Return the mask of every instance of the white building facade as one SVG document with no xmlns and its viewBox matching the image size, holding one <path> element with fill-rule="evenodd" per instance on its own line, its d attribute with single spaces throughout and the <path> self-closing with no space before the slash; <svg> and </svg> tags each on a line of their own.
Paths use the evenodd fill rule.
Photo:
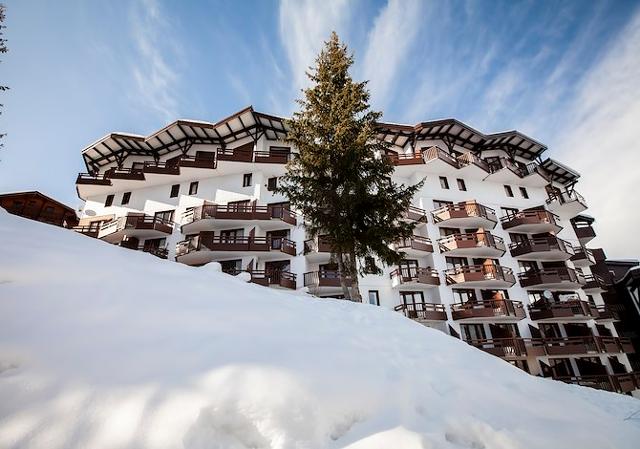
<svg viewBox="0 0 640 449">
<path fill-rule="evenodd" d="M 594 236 L 591 218 L 580 214 L 587 208 L 585 200 L 574 189 L 579 174 L 551 159 L 541 159 L 546 146 L 515 131 L 487 135 L 453 119 L 411 125 L 379 124 L 379 138 L 390 143 L 389 157 L 396 166 L 395 180 L 407 184 L 426 179 L 405 218 L 415 223 L 414 238 L 397 244 L 406 257 L 400 266 L 381 266 L 383 274 L 361 276 L 360 289 L 365 301 L 392 309 L 463 340 L 534 374 L 625 393 L 640 388 L 640 377 L 631 370 L 626 354 L 633 350 L 628 340 L 617 335 L 614 316 L 602 300 L 603 282 L 596 270 L 600 252 L 585 247 Z M 251 272 L 252 281 L 269 288 L 304 289 L 322 298 L 341 294 L 336 267 L 332 262 L 328 242 L 321 237 L 312 240 L 306 235 L 302 217 L 289 208 L 286 198 L 272 192 L 297 150 L 285 142 L 286 131 L 283 119 L 247 108 L 216 123 L 180 120 L 149 136 L 112 133 L 82 151 L 89 172 L 77 176 L 77 193 L 85 202 L 78 231 L 112 243 L 197 267 L 216 260 L 227 273 Z"/>
</svg>

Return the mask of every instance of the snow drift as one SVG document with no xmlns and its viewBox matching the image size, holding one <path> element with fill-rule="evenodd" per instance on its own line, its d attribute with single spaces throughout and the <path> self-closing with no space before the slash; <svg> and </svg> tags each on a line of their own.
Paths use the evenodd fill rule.
<svg viewBox="0 0 640 449">
<path fill-rule="evenodd" d="M 113 246 L 68 231 L 10 216 L 0 209 L 0 447 L 33 448 L 343 448 L 494 448 L 636 448 L 640 437 L 638 422 L 627 418 L 640 408 L 640 400 L 534 377 L 442 333 L 421 326 L 396 313 L 375 306 L 317 299 L 249 284 L 208 267 L 192 268 Z"/>
</svg>

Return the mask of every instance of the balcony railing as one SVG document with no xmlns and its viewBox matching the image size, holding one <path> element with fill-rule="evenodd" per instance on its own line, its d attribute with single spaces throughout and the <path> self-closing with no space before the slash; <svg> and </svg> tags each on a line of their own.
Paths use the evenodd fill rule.
<svg viewBox="0 0 640 449">
<path fill-rule="evenodd" d="M 606 304 L 602 305 L 596 306 L 598 313 L 596 319 L 598 321 L 604 322 L 605 321 L 619 321 L 619 316 L 617 310 L 613 310 L 613 308 Z"/>
<path fill-rule="evenodd" d="M 304 273 L 304 286 L 316 288 L 321 287 L 340 287 L 340 273 L 336 270 L 320 270 Z"/>
<path fill-rule="evenodd" d="M 423 209 L 419 208 L 415 206 L 409 206 L 407 210 L 403 215 L 404 219 L 417 222 L 427 222 L 427 211 Z"/>
<path fill-rule="evenodd" d="M 271 286 L 276 285 L 285 288 L 292 289 L 296 289 L 296 274 L 285 270 L 249 270 L 248 272 L 251 276 L 251 282 L 264 286 Z M 225 273 L 232 275 L 237 275 L 244 270 L 224 270 Z"/>
<path fill-rule="evenodd" d="M 586 209 L 587 204 L 583 196 L 573 189 L 572 191 L 563 191 L 559 192 L 555 191 L 548 194 L 548 198 L 545 203 L 549 204 L 554 202 L 558 202 L 560 204 L 566 204 L 571 202 L 576 201 L 583 205 Z"/>
<path fill-rule="evenodd" d="M 204 219 L 229 220 L 281 220 L 288 224 L 295 225 L 297 221 L 297 215 L 293 212 L 283 206 L 277 205 L 236 204 L 223 205 L 210 204 L 206 204 L 184 214 L 182 219 L 188 222 L 193 222 Z"/>
<path fill-rule="evenodd" d="M 422 149 L 422 153 L 425 163 L 434 160 L 438 159 L 450 165 L 455 168 L 459 168 L 458 162 L 455 157 L 454 157 L 442 149 L 436 146 L 432 146 L 423 150 Z"/>
<path fill-rule="evenodd" d="M 556 302 L 541 300 L 529 305 L 529 314 L 532 320 L 567 319 L 596 319 L 599 315 L 597 308 L 585 301 L 577 300 L 571 300 Z"/>
<path fill-rule="evenodd" d="M 478 252 L 478 250 L 489 250 L 493 255 L 501 256 L 505 254 L 506 248 L 503 239 L 488 232 L 477 232 L 473 233 L 458 233 L 449 235 L 438 239 L 438 245 L 441 252 L 446 253 L 458 250 L 459 254 L 466 250 L 470 253 Z"/>
<path fill-rule="evenodd" d="M 401 304 L 394 307 L 395 311 L 401 312 L 408 318 L 416 320 L 435 321 L 443 321 L 447 320 L 445 306 L 441 304 L 427 303 L 421 302 L 423 303 L 413 303 Z"/>
<path fill-rule="evenodd" d="M 488 264 L 484 265 L 473 265 L 461 266 L 449 269 L 445 271 L 446 279 L 448 285 L 453 284 L 462 284 L 471 282 L 483 284 L 481 283 L 491 284 L 495 282 L 503 282 L 512 286 L 515 282 L 515 278 L 512 269 L 497 265 L 492 265 Z"/>
<path fill-rule="evenodd" d="M 409 165 L 415 165 L 424 164 L 423 154 L 419 153 L 390 153 L 385 156 L 392 164 L 396 166 Z"/>
<path fill-rule="evenodd" d="M 531 270 L 524 272 L 518 274 L 518 279 L 522 287 L 529 287 L 538 285 L 557 284 L 572 284 L 567 286 L 567 288 L 571 288 L 575 285 L 584 284 L 584 279 L 576 273 L 576 271 L 567 267 L 562 268 L 537 270 Z"/>
<path fill-rule="evenodd" d="M 583 289 L 587 290 L 602 289 L 606 289 L 607 285 L 603 277 L 594 273 L 583 275 L 584 281 Z"/>
<path fill-rule="evenodd" d="M 582 247 L 574 247 L 575 253 L 570 260 L 576 265 L 594 265 L 596 262 L 593 252 L 589 249 Z"/>
<path fill-rule="evenodd" d="M 573 228 L 577 238 L 584 244 L 594 238 L 596 234 L 590 222 L 578 221 L 571 220 Z"/>
<path fill-rule="evenodd" d="M 391 279 L 399 284 L 423 284 L 433 286 L 440 285 L 440 279 L 437 270 L 427 267 L 404 267 L 393 270 L 390 274 Z"/>
<path fill-rule="evenodd" d="M 510 252 L 513 257 L 527 256 L 531 257 L 535 255 L 536 259 L 543 260 L 547 259 L 552 260 L 558 260 L 559 257 L 564 260 L 568 259 L 575 254 L 573 247 L 570 243 L 556 237 L 544 237 L 542 238 L 533 238 L 514 242 L 509 245 Z"/>
<path fill-rule="evenodd" d="M 97 238 L 100 228 L 96 226 L 92 226 L 86 225 L 88 226 L 77 226 L 73 228 L 74 231 L 93 238 Z"/>
<path fill-rule="evenodd" d="M 503 338 L 483 339 L 466 339 L 465 342 L 490 354 L 500 357 L 509 359 L 516 358 L 523 358 L 544 355 L 544 347 L 541 339 L 527 339 L 520 337 L 507 337 Z"/>
<path fill-rule="evenodd" d="M 433 251 L 433 246 L 429 238 L 417 235 L 413 235 L 412 237 L 404 239 L 396 243 L 396 249 L 401 251 L 411 249 L 416 251 L 420 251 L 432 253 Z"/>
<path fill-rule="evenodd" d="M 171 234 L 173 230 L 174 222 L 159 217 L 137 214 L 130 214 L 105 223 L 101 227 L 99 233 L 100 238 L 114 233 L 120 231 L 128 229 L 143 230 L 156 230 L 166 234 Z"/>
<path fill-rule="evenodd" d="M 509 214 L 500 218 L 504 230 L 512 229 L 525 228 L 534 232 L 543 228 L 549 228 L 558 230 L 562 229 L 558 223 L 559 217 L 551 212 L 544 210 L 531 210 L 527 211 L 521 211 L 514 214 Z"/>
<path fill-rule="evenodd" d="M 76 184 L 83 185 L 97 185 L 110 186 L 112 181 L 107 177 L 105 173 L 100 174 L 80 173 L 76 180 Z"/>
<path fill-rule="evenodd" d="M 286 254 L 296 256 L 296 246 L 295 242 L 283 237 L 266 237 L 244 236 L 226 236 L 216 235 L 214 236 L 207 236 L 201 239 L 201 245 L 212 251 L 235 251 L 260 252 L 279 251 Z"/>
<path fill-rule="evenodd" d="M 129 180 L 145 180 L 144 172 L 142 168 L 130 168 L 122 167 L 120 168 L 115 167 L 108 169 L 105 173 L 105 177 L 110 179 Z"/>
<path fill-rule="evenodd" d="M 480 168 L 489 174 L 489 164 L 485 161 L 476 155 L 470 152 L 466 152 L 456 158 L 459 166 L 461 168 L 471 165 L 474 165 Z"/>
<path fill-rule="evenodd" d="M 514 301 L 507 299 L 487 299 L 489 300 L 470 301 L 462 303 L 457 303 L 451 304 L 452 318 L 456 320 L 486 318 L 492 319 L 499 318 L 512 318 L 520 320 L 525 318 L 525 313 L 523 303 L 518 301 Z"/>
<path fill-rule="evenodd" d="M 493 224 L 492 227 L 497 223 L 497 218 L 493 209 L 482 205 L 474 201 L 464 202 L 454 204 L 446 205 L 431 212 L 431 213 L 436 224 L 441 223 L 445 224 L 448 220 L 457 219 L 470 219 L 479 218 L 484 219 Z"/>
<path fill-rule="evenodd" d="M 564 382 L 593 388 L 612 392 L 627 393 L 640 388 L 640 373 L 636 372 L 631 373 L 617 374 L 604 374 L 577 376 L 553 376 L 552 379 Z"/>
<path fill-rule="evenodd" d="M 331 253 L 331 244 L 329 238 L 325 236 L 319 236 L 315 239 L 309 239 L 304 241 L 304 254 L 306 255 L 310 253 Z"/>
</svg>

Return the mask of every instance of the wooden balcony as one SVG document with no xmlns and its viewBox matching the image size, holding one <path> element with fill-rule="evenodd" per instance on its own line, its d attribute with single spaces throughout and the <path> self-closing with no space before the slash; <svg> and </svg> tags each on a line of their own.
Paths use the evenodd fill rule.
<svg viewBox="0 0 640 449">
<path fill-rule="evenodd" d="M 576 299 L 566 301 L 556 302 L 541 300 L 529 305 L 529 313 L 531 320 L 544 322 L 563 321 L 585 321 L 598 318 L 599 314 L 598 309 L 587 302 Z"/>
<path fill-rule="evenodd" d="M 576 271 L 567 267 L 562 268 L 538 270 L 533 270 L 517 274 L 521 287 L 541 290 L 548 289 L 580 289 L 584 283 L 584 279 L 576 273 Z"/>
<path fill-rule="evenodd" d="M 548 209 L 565 219 L 575 217 L 588 208 L 584 197 L 574 190 L 571 191 L 566 191 L 550 193 L 546 202 Z"/>
<path fill-rule="evenodd" d="M 594 220 L 589 217 L 578 216 L 571 220 L 572 226 L 576 235 L 576 236 L 582 245 L 585 245 L 589 242 L 594 238 L 595 238 L 596 234 L 592 226 Z"/>
<path fill-rule="evenodd" d="M 440 283 L 440 279 L 437 270 L 427 267 L 403 267 L 393 270 L 390 274 L 393 287 L 414 288 L 437 287 Z"/>
<path fill-rule="evenodd" d="M 297 214 L 282 206 L 278 205 L 232 204 L 227 205 L 205 204 L 183 214 L 183 221 L 186 222 L 182 227 L 182 234 L 190 234 L 211 229 L 219 225 L 224 227 L 236 225 L 240 226 L 245 225 L 247 221 L 260 221 L 260 226 L 264 229 L 271 229 L 281 227 L 286 224 L 291 227 L 296 225 L 297 221 Z"/>
<path fill-rule="evenodd" d="M 596 263 L 595 256 L 591 250 L 583 247 L 574 248 L 575 253 L 570 259 L 576 267 L 582 267 L 591 266 Z"/>
<path fill-rule="evenodd" d="M 143 169 L 135 168 L 129 168 L 123 167 L 119 168 L 116 167 L 108 169 L 105 173 L 105 177 L 106 177 L 112 180 L 125 180 L 144 181 L 145 179 L 144 173 Z"/>
<path fill-rule="evenodd" d="M 493 229 L 497 222 L 495 211 L 474 201 L 468 201 L 444 206 L 431 212 L 435 224 L 448 227 Z"/>
<path fill-rule="evenodd" d="M 453 320 L 459 320 L 467 322 L 478 322 L 489 321 L 494 322 L 501 321 L 518 321 L 525 318 L 525 310 L 522 302 L 505 299 L 491 299 L 487 300 L 471 301 L 463 303 L 457 303 L 451 304 L 452 316 Z"/>
<path fill-rule="evenodd" d="M 529 357 L 541 356 L 545 355 L 544 347 L 541 339 L 527 339 L 519 337 L 505 337 L 507 338 L 483 339 L 471 339 L 463 340 L 467 343 L 490 354 L 509 360 L 525 359 Z"/>
<path fill-rule="evenodd" d="M 434 168 L 441 167 L 444 172 L 452 172 L 452 169 L 456 170 L 459 168 L 458 161 L 456 158 L 437 146 L 432 146 L 422 150 L 422 154 L 425 164 L 434 165 Z"/>
<path fill-rule="evenodd" d="M 610 305 L 604 304 L 606 305 L 602 305 L 596 306 L 598 313 L 596 319 L 598 323 L 619 321 L 619 316 L 617 310 L 614 310 Z"/>
<path fill-rule="evenodd" d="M 441 304 L 427 303 L 409 303 L 407 304 L 401 304 L 394 307 L 395 311 L 401 312 L 408 318 L 418 321 L 446 321 L 447 318 L 446 313 L 445 306 Z"/>
<path fill-rule="evenodd" d="M 595 336 L 578 336 L 574 337 L 543 338 L 545 351 L 548 356 L 581 355 L 596 354 L 602 352 L 599 344 Z"/>
<path fill-rule="evenodd" d="M 575 376 L 553 376 L 552 378 L 559 381 L 611 392 L 624 393 L 628 393 L 640 388 L 640 373 L 636 372 L 621 374 L 606 374 Z"/>
<path fill-rule="evenodd" d="M 317 238 L 304 241 L 304 254 L 308 260 L 317 262 L 323 260 L 321 261 L 325 261 L 329 259 L 331 255 L 331 244 L 329 238 L 325 236 L 318 236 Z"/>
<path fill-rule="evenodd" d="M 512 243 L 509 246 L 511 255 L 515 258 L 529 260 L 556 261 L 564 261 L 569 259 L 575 254 L 572 246 L 570 243 L 556 237 L 545 237 L 541 238 L 533 238 Z"/>
<path fill-rule="evenodd" d="M 473 153 L 471 152 L 467 152 L 460 155 L 456 158 L 458 165 L 461 171 L 461 175 L 471 171 L 470 169 L 473 168 L 479 169 L 478 172 L 484 176 L 490 171 L 488 163 Z"/>
<path fill-rule="evenodd" d="M 80 173 L 76 180 L 76 185 L 89 185 L 106 186 L 110 186 L 111 182 L 109 178 L 104 174 L 97 173 L 97 174 L 84 173 Z"/>
<path fill-rule="evenodd" d="M 130 238 L 134 237 L 147 239 L 164 237 L 171 234 L 173 230 L 174 223 L 170 221 L 155 217 L 142 214 L 129 214 L 106 223 L 102 225 L 98 234 L 98 238 L 113 243 L 120 243 L 125 237 Z"/>
<path fill-rule="evenodd" d="M 509 288 L 515 284 L 515 278 L 511 269 L 497 265 L 471 265 L 452 268 L 445 271 L 447 285 L 452 285 L 456 287 L 475 288 L 485 288 L 492 289 Z"/>
<path fill-rule="evenodd" d="M 607 286 L 604 278 L 597 274 L 593 273 L 589 274 L 583 276 L 585 282 L 582 288 L 587 292 L 593 293 L 596 292 L 602 292 L 606 290 Z"/>
<path fill-rule="evenodd" d="M 419 257 L 424 256 L 430 253 L 433 253 L 433 246 L 429 238 L 417 235 L 413 235 L 412 237 L 402 240 L 394 245 L 397 251 L 401 251 L 407 255 Z"/>
<path fill-rule="evenodd" d="M 522 233 L 558 233 L 562 228 L 558 223 L 559 217 L 551 212 L 544 210 L 525 210 L 499 218 L 504 229 L 511 232 Z"/>
<path fill-rule="evenodd" d="M 411 153 L 389 153 L 385 156 L 389 162 L 395 166 L 414 165 L 421 165 L 425 163 L 422 153 Z"/>
<path fill-rule="evenodd" d="M 244 255 L 255 255 L 264 258 L 280 258 L 284 255 L 296 256 L 296 243 L 284 237 L 226 236 L 214 235 L 209 231 L 200 233 L 197 237 L 179 242 L 176 247 L 176 260 L 187 265 L 202 265 L 218 259 L 236 256 L 238 252 Z"/>
<path fill-rule="evenodd" d="M 169 175 L 176 176 L 180 174 L 179 159 L 167 161 L 148 161 L 144 162 L 143 171 L 145 174 L 158 175 Z"/>
<path fill-rule="evenodd" d="M 427 223 L 427 211 L 423 209 L 419 208 L 415 206 L 410 206 L 404 214 L 402 218 L 408 221 L 423 223 Z"/>
<path fill-rule="evenodd" d="M 288 271 L 280 270 L 252 270 L 247 271 L 251 276 L 251 280 L 250 282 L 267 287 L 272 286 L 295 290 L 296 288 L 296 274 Z M 225 273 L 232 275 L 237 275 L 244 270 L 226 270 Z"/>
<path fill-rule="evenodd" d="M 458 233 L 446 236 L 438 239 L 438 245 L 441 253 L 447 256 L 459 256 L 495 258 L 503 256 L 506 250 L 505 244 L 503 239 L 488 232 L 478 232 L 474 233 Z"/>
<path fill-rule="evenodd" d="M 253 156 L 254 152 L 252 144 L 234 148 L 221 148 L 217 150 L 217 154 L 216 156 L 218 161 L 246 162 L 253 162 Z"/>
<path fill-rule="evenodd" d="M 342 290 L 340 282 L 340 273 L 336 270 L 330 270 L 322 269 L 324 270 L 313 271 L 304 273 L 304 286 L 308 288 L 310 293 L 317 295 L 338 295 L 342 294 Z M 347 281 L 350 284 L 349 278 Z"/>
<path fill-rule="evenodd" d="M 96 238 L 97 238 L 99 233 L 100 229 L 99 227 L 87 225 L 88 226 L 77 226 L 73 228 L 74 231 L 89 237 Z"/>
</svg>

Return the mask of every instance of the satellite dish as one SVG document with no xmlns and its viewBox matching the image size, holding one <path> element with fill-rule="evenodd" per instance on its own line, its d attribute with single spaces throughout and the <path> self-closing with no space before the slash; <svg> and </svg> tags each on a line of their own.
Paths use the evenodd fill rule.
<svg viewBox="0 0 640 449">
<path fill-rule="evenodd" d="M 84 213 L 87 217 L 88 216 L 92 217 L 96 215 L 96 212 L 93 210 L 85 210 Z"/>
<path fill-rule="evenodd" d="M 552 292 L 548 290 L 544 290 L 542 294 L 545 299 L 549 299 L 549 300 L 553 298 Z"/>
</svg>

